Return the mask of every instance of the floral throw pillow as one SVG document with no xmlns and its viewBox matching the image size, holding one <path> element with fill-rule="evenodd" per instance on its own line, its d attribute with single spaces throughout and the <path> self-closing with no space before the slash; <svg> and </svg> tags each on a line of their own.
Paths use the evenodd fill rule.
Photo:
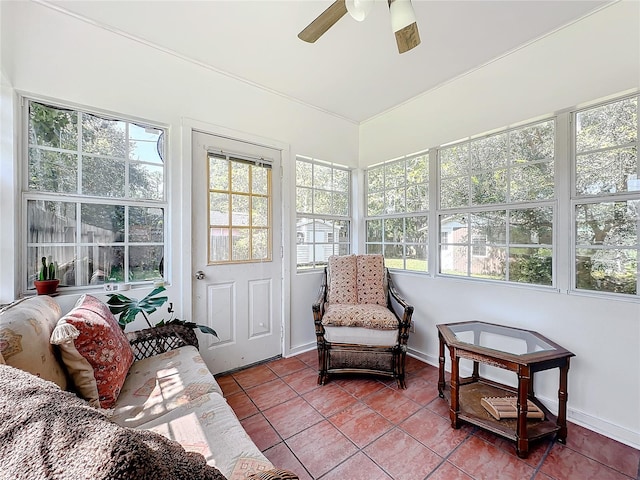
<svg viewBox="0 0 640 480">
<path fill-rule="evenodd" d="M 72 325 L 77 331 L 77 337 L 59 343 L 63 361 L 69 372 L 79 393 L 94 406 L 106 409 L 113 407 L 122 387 L 133 360 L 133 353 L 126 337 L 107 305 L 91 295 L 82 295 L 72 310 L 58 322 L 58 328 L 62 324 Z"/>
</svg>

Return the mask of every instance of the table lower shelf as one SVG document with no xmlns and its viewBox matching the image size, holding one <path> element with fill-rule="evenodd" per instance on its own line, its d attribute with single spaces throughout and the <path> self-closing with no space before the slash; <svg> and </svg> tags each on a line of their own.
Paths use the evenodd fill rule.
<svg viewBox="0 0 640 480">
<path fill-rule="evenodd" d="M 459 390 L 459 406 L 458 419 L 477 426 L 514 441 L 516 440 L 517 419 L 507 419 L 497 420 L 489 414 L 481 404 L 481 397 L 501 397 L 518 395 L 516 389 L 480 379 L 476 382 L 469 379 L 461 379 Z M 527 419 L 527 438 L 531 441 L 556 433 L 560 430 L 556 423 L 556 416 L 552 415 L 536 398 L 530 399 L 545 413 L 545 420 L 533 419 Z M 451 406 L 451 393 L 450 384 L 446 383 L 443 393 L 445 398 Z"/>
</svg>

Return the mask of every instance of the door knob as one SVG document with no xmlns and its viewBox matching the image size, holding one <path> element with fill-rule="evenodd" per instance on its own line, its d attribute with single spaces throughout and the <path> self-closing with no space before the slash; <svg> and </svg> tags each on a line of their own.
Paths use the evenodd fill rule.
<svg viewBox="0 0 640 480">
<path fill-rule="evenodd" d="M 203 271 L 200 270 L 196 272 L 194 276 L 195 276 L 196 280 L 203 280 L 205 277 L 205 275 Z"/>
</svg>

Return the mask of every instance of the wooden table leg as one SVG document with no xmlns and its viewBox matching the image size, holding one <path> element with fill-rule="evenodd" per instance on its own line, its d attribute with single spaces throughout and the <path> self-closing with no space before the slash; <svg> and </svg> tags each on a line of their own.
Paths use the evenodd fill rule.
<svg viewBox="0 0 640 480">
<path fill-rule="evenodd" d="M 439 396 L 444 399 L 445 377 L 445 365 L 444 340 L 441 334 L 438 332 L 439 342 L 439 373 L 438 386 Z"/>
<path fill-rule="evenodd" d="M 459 358 L 456 353 L 456 349 L 449 346 L 451 358 L 451 377 L 450 381 L 451 387 L 451 394 L 450 417 L 452 427 L 456 429 L 460 426 L 458 418 L 459 406 Z"/>
<path fill-rule="evenodd" d="M 567 435 L 566 414 L 566 409 L 568 394 L 567 390 L 569 363 L 569 358 L 566 359 L 566 364 L 560 367 L 560 377 L 558 395 L 558 399 L 559 401 L 558 406 L 557 425 L 559 428 L 557 439 L 559 443 L 565 444 Z"/>
<path fill-rule="evenodd" d="M 527 429 L 528 395 L 530 387 L 530 370 L 528 366 L 521 365 L 518 371 L 518 390 L 517 407 L 518 413 L 517 422 L 516 441 L 517 445 L 516 449 L 517 455 L 521 458 L 526 458 L 528 455 L 529 442 Z"/>
</svg>

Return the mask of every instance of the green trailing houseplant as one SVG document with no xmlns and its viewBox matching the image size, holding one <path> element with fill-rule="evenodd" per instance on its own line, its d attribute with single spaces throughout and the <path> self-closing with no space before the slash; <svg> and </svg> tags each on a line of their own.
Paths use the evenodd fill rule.
<svg viewBox="0 0 640 480">
<path fill-rule="evenodd" d="M 120 327 L 124 330 L 128 324 L 134 321 L 138 314 L 141 314 L 150 328 L 155 327 L 150 323 L 149 315 L 156 311 L 168 301 L 168 297 L 162 294 L 166 289 L 161 286 L 156 288 L 143 298 L 139 300 L 135 298 L 131 298 L 121 294 L 109 294 L 107 304 L 111 312 L 115 315 L 119 315 L 118 320 Z M 171 317 L 168 321 L 162 320 L 154 325 L 159 326 L 175 324 L 182 325 L 191 328 L 196 328 L 206 334 L 210 334 L 218 337 L 216 331 L 205 325 L 200 325 Z M 173 314 L 172 304 L 169 303 L 168 313 Z"/>
</svg>

